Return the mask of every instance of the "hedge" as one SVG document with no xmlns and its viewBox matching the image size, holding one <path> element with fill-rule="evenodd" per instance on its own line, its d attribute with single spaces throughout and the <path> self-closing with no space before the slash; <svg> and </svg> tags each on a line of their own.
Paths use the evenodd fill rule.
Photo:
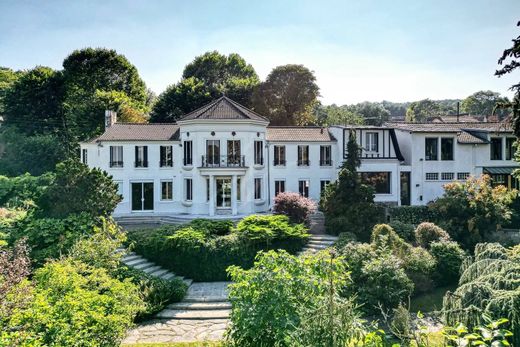
<svg viewBox="0 0 520 347">
<path fill-rule="evenodd" d="M 252 215 L 241 220 L 235 228 L 229 228 L 228 233 L 223 235 L 208 232 L 208 224 L 223 222 L 217 222 L 196 220 L 183 226 L 169 226 L 153 229 L 128 231 L 128 238 L 135 251 L 147 258 L 178 274 L 192 279 L 196 281 L 211 281 L 228 280 L 226 269 L 231 265 L 236 265 L 246 269 L 252 266 L 257 252 L 261 250 L 284 249 L 293 254 L 301 250 L 307 239 L 307 229 L 301 224 L 290 224 L 288 217 L 282 215 L 268 216 L 260 216 Z M 201 231 L 200 225 L 206 225 Z"/>
<path fill-rule="evenodd" d="M 427 206 L 396 206 L 389 208 L 389 213 L 391 221 L 396 220 L 401 222 L 410 224 L 417 225 L 423 222 L 437 222 L 437 215 Z"/>
</svg>

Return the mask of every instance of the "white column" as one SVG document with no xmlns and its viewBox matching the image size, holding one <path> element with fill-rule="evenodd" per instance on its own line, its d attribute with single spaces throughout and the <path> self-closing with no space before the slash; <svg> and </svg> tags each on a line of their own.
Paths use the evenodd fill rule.
<svg viewBox="0 0 520 347">
<path fill-rule="evenodd" d="M 231 190 L 231 199 L 232 215 L 237 215 L 237 175 L 232 175 Z"/>
<path fill-rule="evenodd" d="M 211 175 L 209 177 L 209 216 L 214 216 L 215 212 L 215 182 L 214 177 L 215 176 Z"/>
</svg>

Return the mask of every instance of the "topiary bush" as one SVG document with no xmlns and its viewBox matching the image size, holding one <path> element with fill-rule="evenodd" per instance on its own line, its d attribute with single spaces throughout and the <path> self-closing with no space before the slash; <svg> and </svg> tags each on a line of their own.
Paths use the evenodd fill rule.
<svg viewBox="0 0 520 347">
<path fill-rule="evenodd" d="M 447 285 L 456 283 L 459 278 L 460 269 L 463 261 L 467 256 L 464 250 L 460 246 L 459 244 L 453 241 L 435 241 L 430 244 L 430 253 L 435 259 L 436 263 L 434 277 L 435 282 L 440 285 Z"/>
<path fill-rule="evenodd" d="M 296 223 L 303 223 L 308 225 L 310 222 L 310 215 L 315 211 L 317 207 L 315 202 L 308 198 L 304 197 L 297 193 L 293 192 L 284 192 L 279 194 L 274 198 L 273 213 L 288 216 L 291 222 Z"/>
<path fill-rule="evenodd" d="M 157 229 L 141 230 L 133 230 L 128 232 L 128 237 L 136 252 L 179 274 L 198 281 L 227 280 L 226 268 L 233 264 L 246 268 L 252 267 L 256 253 L 261 250 L 278 249 L 284 249 L 291 253 L 295 253 L 301 249 L 305 243 L 308 236 L 306 228 L 301 224 L 291 224 L 288 217 L 283 215 L 263 216 L 252 215 L 243 219 L 226 235 L 218 235 L 208 232 L 208 222 L 204 222 L 203 230 L 197 229 L 201 222 L 197 221 L 182 226 L 162 227 Z"/>
<path fill-rule="evenodd" d="M 415 227 L 414 225 L 410 223 L 406 223 L 399 220 L 393 220 L 387 224 L 401 237 L 401 238 L 407 242 L 411 242 L 415 241 Z"/>
<path fill-rule="evenodd" d="M 436 225 L 432 223 L 427 222 L 423 222 L 416 227 L 415 233 L 415 237 L 418 244 L 422 247 L 428 249 L 431 243 L 437 241 L 446 241 L 450 240 L 449 234 L 444 230 Z"/>
</svg>

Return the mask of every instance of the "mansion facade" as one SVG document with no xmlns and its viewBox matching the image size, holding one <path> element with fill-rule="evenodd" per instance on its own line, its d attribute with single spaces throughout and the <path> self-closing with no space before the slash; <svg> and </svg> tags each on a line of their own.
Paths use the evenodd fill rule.
<svg viewBox="0 0 520 347">
<path fill-rule="evenodd" d="M 422 205 L 442 195 L 442 186 L 451 181 L 465 179 L 471 175 L 490 174 L 496 184 L 503 184 L 511 188 L 518 188 L 518 182 L 510 175 L 518 165 L 513 159 L 513 144 L 515 140 L 510 126 L 499 123 L 438 123 L 426 124 L 388 123 L 383 126 L 278 127 L 269 125 L 269 120 L 224 96 L 186 115 L 175 123 L 157 124 L 117 123 L 115 113 L 107 111 L 105 117 L 105 133 L 81 145 L 81 160 L 87 165 L 105 170 L 113 177 L 123 198 L 114 212 L 115 217 L 145 214 L 164 215 L 245 215 L 270 211 L 274 197 L 280 192 L 291 191 L 318 201 L 322 190 L 329 183 L 337 179 L 339 169 L 347 154 L 346 146 L 350 135 L 354 133 L 361 148 L 361 165 L 358 170 L 363 180 L 375 187 L 375 201 L 395 205 Z"/>
</svg>

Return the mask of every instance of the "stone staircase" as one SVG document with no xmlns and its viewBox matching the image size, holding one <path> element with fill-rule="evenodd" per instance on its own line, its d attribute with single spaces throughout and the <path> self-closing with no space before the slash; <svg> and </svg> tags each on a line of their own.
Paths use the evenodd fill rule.
<svg viewBox="0 0 520 347">
<path fill-rule="evenodd" d="M 187 279 L 181 276 L 177 276 L 172 272 L 156 264 L 137 254 L 133 252 L 129 252 L 121 259 L 124 264 L 128 266 L 136 269 L 141 270 L 150 275 L 164 279 L 169 280 L 169 279 L 178 278 L 180 279 L 189 286 L 194 282 L 190 279 Z M 122 248 L 117 251 L 124 251 Z"/>
<path fill-rule="evenodd" d="M 325 224 L 324 226 L 325 218 L 323 212 L 319 211 L 315 211 L 310 217 L 310 228 L 309 232 L 312 234 L 325 234 Z"/>
<path fill-rule="evenodd" d="M 228 319 L 231 311 L 231 304 L 228 300 L 228 294 L 227 285 L 231 282 L 196 282 L 191 285 L 185 298 L 180 302 L 171 304 L 165 309 L 157 314 L 156 318 L 171 320 L 203 320 Z"/>
<path fill-rule="evenodd" d="M 338 237 L 330 235 L 324 234 L 312 234 L 309 239 L 308 243 L 307 243 L 299 254 L 302 254 L 307 252 L 314 253 L 322 250 L 332 246 L 338 239 Z"/>
</svg>

